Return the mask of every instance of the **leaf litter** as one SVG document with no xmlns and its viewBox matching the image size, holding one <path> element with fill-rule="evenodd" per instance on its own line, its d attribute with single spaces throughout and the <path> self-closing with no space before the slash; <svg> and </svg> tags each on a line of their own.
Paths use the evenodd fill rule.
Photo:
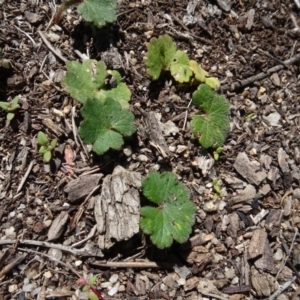
<svg viewBox="0 0 300 300">
<path fill-rule="evenodd" d="M 297 296 L 298 285 L 293 267 L 298 265 L 299 250 L 297 229 L 299 224 L 298 201 L 294 191 L 298 185 L 300 156 L 297 128 L 299 122 L 297 74 L 294 64 L 298 60 L 296 39 L 299 30 L 292 19 L 297 3 L 284 1 L 267 2 L 254 10 L 250 2 L 238 3 L 225 10 L 206 1 L 200 5 L 195 1 L 189 14 L 197 20 L 197 25 L 188 24 L 188 31 L 180 24 L 189 3 L 185 1 L 171 5 L 164 2 L 154 3 L 146 1 L 120 4 L 118 8 L 118 25 L 121 31 L 112 26 L 98 32 L 78 20 L 75 10 L 70 10 L 58 26 L 48 25 L 52 9 L 48 3 L 13 2 L 2 4 L 0 31 L 1 62 L 7 62 L 0 72 L 0 101 L 10 102 L 16 95 L 21 95 L 18 112 L 10 122 L 6 122 L 6 114 L 1 111 L 1 206 L 1 253 L 0 268 L 6 279 L 1 284 L 1 293 L 9 297 L 21 294 L 29 298 L 61 295 L 70 296 L 81 287 L 74 284 L 80 274 L 97 272 L 101 275 L 95 284 L 101 292 L 125 299 L 132 297 L 162 299 L 196 299 L 200 297 L 251 297 L 255 292 L 256 298 L 275 297 L 290 299 Z M 197 206 L 196 219 L 188 244 L 176 244 L 166 251 L 161 252 L 139 234 L 97 257 L 101 266 L 83 258 L 82 253 L 96 256 L 98 234 L 90 235 L 95 224 L 93 212 L 96 193 L 92 187 L 88 195 L 71 203 L 64 192 L 64 187 L 75 178 L 101 172 L 106 176 L 112 173 L 114 165 L 120 165 L 145 177 L 150 170 L 171 171 L 190 189 L 191 199 Z M 78 102 L 59 92 L 63 90 L 60 79 L 66 68 L 60 57 L 74 61 L 76 52 L 97 60 L 103 49 L 109 49 L 111 42 L 117 46 L 125 65 L 120 70 L 122 82 L 128 86 L 132 95 L 130 109 L 134 114 L 138 132 L 125 142 L 130 152 L 110 151 L 101 158 L 91 154 L 89 146 L 79 146 L 74 143 L 74 134 L 81 121 Z M 150 38 L 170 33 L 177 47 L 221 82 L 220 90 L 226 91 L 230 107 L 231 130 L 218 161 L 213 163 L 212 152 L 203 150 L 192 138 L 191 123 L 193 104 L 188 106 L 194 88 L 181 89 L 164 74 L 155 84 L 149 84 L 144 58 Z M 59 145 L 69 143 L 74 150 L 75 167 L 72 176 L 66 174 L 62 166 L 64 159 L 54 152 L 59 163 L 54 166 L 43 163 L 37 152 L 35 137 L 38 131 L 46 132 L 51 140 L 57 138 Z M 171 119 L 180 130 L 165 138 L 166 151 L 170 148 L 173 154 L 165 158 L 149 138 L 139 107 L 146 112 L 160 112 L 164 124 Z M 70 217 L 63 227 L 63 231 L 55 244 L 45 242 L 52 222 L 60 215 L 65 210 Z M 264 259 L 246 259 L 257 243 L 254 238 L 259 230 L 266 232 L 258 243 L 263 246 Z M 246 153 L 245 168 L 254 175 L 265 174 L 252 182 L 240 163 L 237 171 L 233 165 L 240 153 Z M 213 179 L 217 177 L 223 182 L 221 199 L 213 200 Z M 62 245 L 62 256 L 58 262 L 46 256 L 48 249 Z M 104 91 L 113 90 L 111 82 L 120 82 L 117 76 L 106 73 Z M 37 30 L 46 33 L 50 30 L 60 37 L 45 44 Z M 183 265 L 190 271 L 183 274 L 173 267 Z M 284 169 L 278 164 L 279 154 L 284 152 Z M 36 13 L 35 19 L 26 18 L 26 11 Z M 14 244 L 17 237 L 22 237 L 24 243 Z M 71 117 L 70 112 L 73 107 L 79 115 Z M 84 246 L 84 251 L 76 248 L 77 242 Z M 73 231 L 68 231 L 68 224 L 75 224 Z M 289 259 L 282 269 L 285 253 Z M 237 202 L 234 206 L 229 205 L 231 197 Z M 270 78 L 270 74 L 276 74 L 276 82 Z M 46 276 L 35 277 L 42 270 Z M 170 14 L 168 19 L 163 19 L 162 14 Z M 272 261 L 278 274 L 273 274 Z M 141 13 L 147 8 L 152 14 Z M 204 168 L 199 162 L 208 162 Z M 55 279 L 59 271 L 60 281 Z M 257 46 L 264 51 L 255 51 Z M 253 19 L 252 27 L 247 23 Z"/>
</svg>

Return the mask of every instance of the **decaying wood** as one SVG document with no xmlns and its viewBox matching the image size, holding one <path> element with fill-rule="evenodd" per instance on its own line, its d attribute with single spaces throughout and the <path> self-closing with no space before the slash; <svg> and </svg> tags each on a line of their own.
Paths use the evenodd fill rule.
<svg viewBox="0 0 300 300">
<path fill-rule="evenodd" d="M 283 211 L 281 210 L 275 209 L 271 209 L 266 219 L 265 226 L 265 227 L 269 232 L 270 230 L 270 235 L 273 237 L 278 236 L 283 215 Z"/>
<path fill-rule="evenodd" d="M 60 237 L 63 232 L 68 221 L 69 216 L 67 212 L 66 211 L 62 211 L 55 219 L 52 223 L 50 228 L 48 232 L 48 241 L 52 241 Z"/>
<path fill-rule="evenodd" d="M 242 152 L 243 153 L 239 153 L 234 163 L 234 167 L 238 173 L 246 179 L 250 184 L 254 184 L 257 185 L 263 180 L 267 177 L 267 174 L 263 171 L 256 172 L 254 167 L 252 163 L 250 161 L 246 153 Z"/>
<path fill-rule="evenodd" d="M 98 185 L 100 180 L 103 176 L 103 174 L 91 174 L 93 175 L 88 175 L 82 176 L 68 183 L 64 189 L 64 192 L 68 193 L 68 199 L 70 202 L 74 202 L 79 200 L 85 197 L 91 192 L 92 192 L 94 188 Z"/>
<path fill-rule="evenodd" d="M 2 278 L 2 277 L 8 273 L 10 271 L 17 266 L 26 258 L 27 254 L 22 254 L 24 255 L 19 256 L 16 258 L 11 262 L 4 267 L 0 272 L 0 282 Z"/>
<path fill-rule="evenodd" d="M 161 127 L 155 113 L 151 112 L 147 113 L 143 111 L 141 111 L 145 119 L 147 127 L 147 132 L 151 141 L 150 144 L 157 149 L 160 154 L 165 158 L 169 157 L 172 153 L 169 149 L 164 137 L 163 136 Z"/>
<path fill-rule="evenodd" d="M 43 119 L 42 122 L 47 128 L 53 132 L 56 136 L 60 137 L 66 134 L 65 133 L 57 124 L 56 124 L 50 119 Z"/>
<path fill-rule="evenodd" d="M 275 278 L 271 275 L 267 273 L 261 273 L 253 267 L 251 269 L 251 281 L 253 289 L 254 289 L 258 296 L 269 297 L 274 291 L 278 289 L 279 286 Z"/>
<path fill-rule="evenodd" d="M 253 259 L 259 256 L 263 255 L 265 246 L 267 239 L 267 234 L 265 230 L 266 229 L 258 229 L 253 232 L 253 235 L 250 242 L 248 250 L 249 255 L 248 259 Z"/>
<path fill-rule="evenodd" d="M 0 240 L 0 245 L 5 245 L 17 243 L 19 244 L 26 245 L 51 248 L 56 249 L 57 249 L 70 253 L 75 256 L 82 256 L 86 257 L 87 256 L 102 257 L 104 256 L 100 249 L 97 247 L 91 247 L 87 244 L 85 247 L 78 249 L 75 248 L 75 246 L 67 246 L 59 244 L 51 243 L 42 241 L 24 240 Z"/>
<path fill-rule="evenodd" d="M 283 62 L 284 63 L 268 69 L 266 72 L 262 72 L 258 74 L 242 80 L 240 81 L 234 82 L 231 86 L 227 85 L 222 86 L 221 89 L 223 93 L 228 90 L 234 91 L 235 90 L 243 88 L 247 86 L 256 81 L 262 80 L 263 79 L 278 71 L 283 69 L 288 65 L 293 64 L 299 60 L 300 60 L 300 54 L 296 54 L 295 56 Z"/>
<path fill-rule="evenodd" d="M 230 200 L 230 204 L 232 205 L 254 199 L 256 195 L 256 190 L 254 186 L 249 184 L 244 188 L 246 189 L 242 190 L 237 190 L 237 195 L 232 196 L 232 197 Z"/>
<path fill-rule="evenodd" d="M 99 238 L 99 247 L 102 249 L 108 249 L 117 241 L 127 240 L 135 234 L 139 232 L 139 221 L 140 215 L 139 211 L 140 205 L 139 190 L 141 186 L 141 177 L 140 173 L 134 172 L 130 172 L 119 166 L 117 166 L 111 175 L 106 176 L 103 182 L 101 194 L 95 201 L 95 207 L 94 211 L 97 224 L 97 229 L 100 235 Z"/>
<path fill-rule="evenodd" d="M 135 262 L 113 262 L 110 261 L 106 262 L 91 262 L 91 265 L 99 267 L 112 268 L 145 268 L 143 269 L 150 268 L 163 268 L 172 269 L 174 266 L 174 264 L 163 262 L 159 262 L 159 263 L 147 261 Z"/>
</svg>

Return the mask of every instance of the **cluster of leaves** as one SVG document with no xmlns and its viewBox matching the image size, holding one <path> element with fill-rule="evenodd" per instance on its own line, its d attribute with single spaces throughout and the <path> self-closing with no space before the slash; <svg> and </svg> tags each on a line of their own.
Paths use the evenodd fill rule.
<svg viewBox="0 0 300 300">
<path fill-rule="evenodd" d="M 16 112 L 20 107 L 20 105 L 18 103 L 19 99 L 20 98 L 16 97 L 10 102 L 0 102 L 0 108 L 1 108 L 7 112 L 7 120 L 12 120 L 14 117 L 16 113 Z"/>
<path fill-rule="evenodd" d="M 170 172 L 165 172 L 160 174 L 156 172 L 152 172 L 142 181 L 142 192 L 146 198 L 158 206 L 159 207 L 146 206 L 141 208 L 141 216 L 140 228 L 147 234 L 149 234 L 152 241 L 158 248 L 165 248 L 170 246 L 174 240 L 180 243 L 185 242 L 188 238 L 195 220 L 196 205 L 189 200 L 189 192 L 183 184 L 179 182 L 176 176 Z"/>
<path fill-rule="evenodd" d="M 106 66 L 103 62 L 94 60 L 85 60 L 82 64 L 75 62 L 67 62 L 67 72 L 63 81 L 66 86 L 66 91 L 74 98 L 84 105 L 81 110 L 83 118 L 79 128 L 79 134 L 84 142 L 93 145 L 93 151 L 100 155 L 104 153 L 110 148 L 118 150 L 123 144 L 123 136 L 131 136 L 136 130 L 133 114 L 128 109 L 128 102 L 131 96 L 130 91 L 125 83 L 121 82 L 121 75 L 116 71 L 107 70 Z"/>
<path fill-rule="evenodd" d="M 94 285 L 97 280 L 97 276 L 92 276 L 88 281 L 83 277 L 82 277 L 77 280 L 77 284 L 79 284 L 83 285 L 82 290 L 84 292 L 88 292 L 88 296 L 89 300 L 104 300 L 103 296 L 102 295 L 94 286 Z"/>
<path fill-rule="evenodd" d="M 201 110 L 205 114 L 201 115 L 197 115 L 192 118 L 191 125 L 194 136 L 199 139 L 199 142 L 203 148 L 218 148 L 222 146 L 228 134 L 230 128 L 229 117 L 228 118 L 229 110 L 229 104 L 227 100 L 223 95 L 219 95 L 214 92 L 207 84 L 203 84 L 193 93 L 192 98 L 193 102 L 197 108 Z"/>
<path fill-rule="evenodd" d="M 57 139 L 53 139 L 52 141 L 49 140 L 46 134 L 40 131 L 37 136 L 37 141 L 40 146 L 41 146 L 38 153 L 43 154 L 44 163 L 45 161 L 46 163 L 50 161 L 52 156 L 52 152 L 56 146 L 57 144 Z"/>
<path fill-rule="evenodd" d="M 103 27 L 107 23 L 112 23 L 116 21 L 116 0 L 70 0 L 62 4 L 58 10 L 56 14 L 54 19 L 54 23 L 58 24 L 61 19 L 63 12 L 67 10 L 70 7 L 74 5 L 79 5 L 77 9 L 78 13 L 82 16 L 85 21 L 93 23 L 96 27 Z"/>
<path fill-rule="evenodd" d="M 147 71 L 150 77 L 154 80 L 158 79 L 162 71 L 169 70 L 171 74 L 175 80 L 181 83 L 186 82 L 191 82 L 193 79 L 201 83 L 205 83 L 214 89 L 218 88 L 220 84 L 218 79 L 214 77 L 209 77 L 209 75 L 195 60 L 190 60 L 185 52 L 178 50 L 176 45 L 173 41 L 171 37 L 167 35 L 163 35 L 158 38 L 152 38 L 150 42 L 147 47 L 148 47 L 147 57 L 146 61 Z"/>
</svg>

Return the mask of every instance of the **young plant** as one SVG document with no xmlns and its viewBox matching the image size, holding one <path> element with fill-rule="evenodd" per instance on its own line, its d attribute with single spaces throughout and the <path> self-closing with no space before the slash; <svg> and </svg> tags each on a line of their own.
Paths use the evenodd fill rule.
<svg viewBox="0 0 300 300">
<path fill-rule="evenodd" d="M 81 64 L 74 61 L 67 61 L 67 71 L 63 82 L 66 86 L 66 91 L 75 99 L 85 105 L 87 99 L 98 99 L 103 100 L 110 97 L 119 102 L 124 107 L 129 108 L 129 101 L 131 96 L 131 92 L 125 83 L 121 82 L 121 75 L 116 71 L 107 70 L 105 65 L 102 61 L 90 60 L 86 60 Z M 111 76 L 116 85 L 112 88 L 106 83 Z"/>
<path fill-rule="evenodd" d="M 195 220 L 196 205 L 189 200 L 189 192 L 183 184 L 179 182 L 176 176 L 170 172 L 165 172 L 161 174 L 152 171 L 142 182 L 142 191 L 145 197 L 150 201 L 158 205 L 158 207 L 146 206 L 141 208 L 141 220 L 140 225 L 142 230 L 147 234 L 149 234 L 152 241 L 158 248 L 162 249 L 170 246 L 174 240 L 180 243 L 185 242 L 188 238 Z"/>
<path fill-rule="evenodd" d="M 134 115 L 128 110 L 121 107 L 120 103 L 111 98 L 107 98 L 103 100 L 95 99 L 88 99 L 81 110 L 81 113 L 84 119 L 81 123 L 79 129 L 79 134 L 84 142 L 93 145 L 93 150 L 99 155 L 104 153 L 110 148 L 118 150 L 123 144 L 123 136 L 131 136 L 136 130 L 134 122 Z"/>
<path fill-rule="evenodd" d="M 7 120 L 12 120 L 14 117 L 16 112 L 20 107 L 20 105 L 18 103 L 19 99 L 20 98 L 16 97 L 10 102 L 0 102 L 0 108 L 1 108 L 7 112 Z"/>
<path fill-rule="evenodd" d="M 83 285 L 82 291 L 85 292 L 87 291 L 89 300 L 105 300 L 102 295 L 94 286 L 95 283 L 97 279 L 97 276 L 92 276 L 88 281 L 83 277 L 82 277 L 77 280 L 77 284 L 79 284 Z"/>
<path fill-rule="evenodd" d="M 226 138 L 230 128 L 229 117 L 228 119 L 229 109 L 229 103 L 223 95 L 219 95 L 207 85 L 205 84 L 199 86 L 198 90 L 193 93 L 192 98 L 193 102 L 197 108 L 203 111 L 205 115 L 197 115 L 192 118 L 191 125 L 194 136 L 199 139 L 199 142 L 203 148 L 218 148 L 222 146 Z"/>
<path fill-rule="evenodd" d="M 58 10 L 54 18 L 54 23 L 58 24 L 62 17 L 63 12 L 67 10 L 70 7 L 74 5 L 79 5 L 77 9 L 78 13 L 82 16 L 85 21 L 93 23 L 96 27 L 103 27 L 107 23 L 111 23 L 115 22 L 117 18 L 116 15 L 116 0 L 70 0 L 62 4 Z"/>
<path fill-rule="evenodd" d="M 44 155 L 43 156 L 44 162 L 48 163 L 51 159 L 52 155 L 52 152 L 56 146 L 57 142 L 57 139 L 55 139 L 51 141 L 48 138 L 46 134 L 40 131 L 37 136 L 37 141 L 40 146 L 39 153 Z"/>
<path fill-rule="evenodd" d="M 212 77 L 208 77 L 208 73 L 195 61 L 189 59 L 186 53 L 180 50 L 177 50 L 177 47 L 170 36 L 164 35 L 157 38 L 152 38 L 149 43 L 147 47 L 148 48 L 147 57 L 146 61 L 147 71 L 152 80 L 157 80 L 163 70 L 164 71 L 169 70 L 174 79 L 180 83 L 192 81 L 194 79 L 202 83 L 206 83 L 213 88 L 216 89 L 220 84 L 217 78 Z"/>
<path fill-rule="evenodd" d="M 220 155 L 223 151 L 223 148 L 222 147 L 218 147 L 213 153 L 214 160 L 217 161 L 219 160 Z"/>
</svg>

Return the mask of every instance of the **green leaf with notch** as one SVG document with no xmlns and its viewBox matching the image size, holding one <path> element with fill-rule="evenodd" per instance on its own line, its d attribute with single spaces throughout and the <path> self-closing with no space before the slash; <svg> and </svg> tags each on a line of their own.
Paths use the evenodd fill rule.
<svg viewBox="0 0 300 300">
<path fill-rule="evenodd" d="M 147 234 L 149 234 L 152 241 L 158 248 L 165 248 L 170 246 L 174 240 L 180 243 L 185 242 L 188 238 L 195 220 L 196 205 L 189 200 L 189 193 L 186 187 L 178 181 L 177 176 L 170 172 L 165 172 L 161 174 L 152 171 L 142 182 L 142 186 L 143 194 L 152 202 L 160 206 L 158 207 L 145 206 L 141 208 L 141 220 L 140 225 L 142 230 Z"/>
<path fill-rule="evenodd" d="M 193 74 L 190 68 L 189 63 L 189 59 L 186 53 L 182 51 L 178 50 L 175 54 L 172 60 L 172 62 L 170 68 L 171 75 L 173 76 L 175 80 L 181 83 L 185 82 L 189 82 L 192 75 Z"/>
<path fill-rule="evenodd" d="M 99 27 L 103 27 L 106 23 L 111 23 L 115 22 L 117 18 L 116 15 L 116 1 L 114 0 L 85 0 L 84 2 L 79 5 L 77 10 L 81 14 L 85 21 L 90 22 L 92 22 L 95 26 Z"/>
<path fill-rule="evenodd" d="M 134 116 L 129 110 L 123 109 L 119 103 L 113 99 L 109 98 L 102 101 L 95 99 L 88 99 L 81 110 L 81 113 L 84 119 L 81 123 L 79 129 L 79 133 L 83 141 L 93 145 L 93 150 L 98 154 L 102 154 L 110 148 L 118 150 L 123 144 L 123 136 L 131 136 L 136 130 L 134 122 Z"/>
<path fill-rule="evenodd" d="M 152 80 L 157 80 L 160 75 L 162 70 L 167 70 L 169 69 L 177 49 L 176 45 L 173 41 L 171 37 L 167 35 L 163 35 L 158 38 L 152 38 L 147 46 L 148 51 L 147 53 L 147 57 L 146 61 L 147 71 Z"/>
<path fill-rule="evenodd" d="M 103 100 L 108 97 L 111 97 L 120 102 L 122 106 L 128 108 L 128 103 L 132 94 L 126 84 L 121 82 L 119 72 L 115 71 L 106 70 L 106 65 L 102 61 L 90 60 L 86 60 L 81 64 L 74 61 L 69 61 L 66 63 L 67 67 L 67 72 L 63 82 L 66 86 L 66 91 L 75 99 L 85 105 L 87 99 L 98 99 Z M 108 75 L 112 75 L 116 80 L 117 86 L 111 89 L 107 89 L 105 85 L 105 81 Z"/>
<path fill-rule="evenodd" d="M 203 84 L 194 92 L 192 96 L 193 102 L 197 108 L 202 110 L 205 114 L 203 115 L 198 115 L 193 117 L 191 123 L 192 130 L 195 137 L 198 138 L 200 143 L 203 148 L 211 148 L 209 147 L 217 148 L 222 146 L 228 134 L 230 128 L 229 117 L 228 119 L 229 109 L 229 103 L 223 95 L 219 95 L 214 92 L 207 84 Z"/>
</svg>

